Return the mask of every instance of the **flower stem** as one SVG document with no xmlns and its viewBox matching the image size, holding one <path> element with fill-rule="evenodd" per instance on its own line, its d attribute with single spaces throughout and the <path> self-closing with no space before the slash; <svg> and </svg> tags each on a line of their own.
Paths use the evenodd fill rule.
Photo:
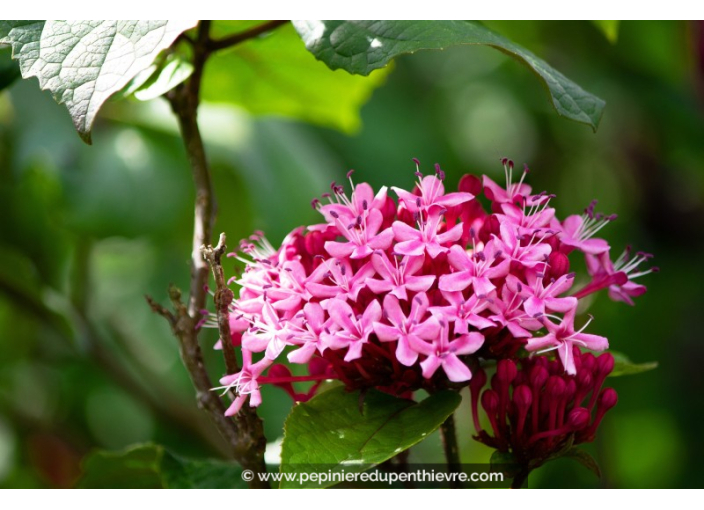
<svg viewBox="0 0 704 510">
<path fill-rule="evenodd" d="M 525 469 L 519 471 L 514 478 L 511 484 L 511 489 L 516 489 L 527 488 L 528 476 L 531 470 Z"/>
<path fill-rule="evenodd" d="M 454 418 L 454 414 L 451 414 L 443 423 L 440 428 L 444 451 L 447 463 L 448 472 L 453 473 L 459 472 L 461 470 L 459 450 L 456 433 Z M 451 488 L 461 488 L 461 482 L 457 479 L 453 478 L 451 482 Z"/>
</svg>

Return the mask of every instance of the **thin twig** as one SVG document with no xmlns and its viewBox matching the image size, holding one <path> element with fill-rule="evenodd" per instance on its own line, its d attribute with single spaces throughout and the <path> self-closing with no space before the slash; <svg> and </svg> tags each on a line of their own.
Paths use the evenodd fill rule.
<svg viewBox="0 0 704 510">
<path fill-rule="evenodd" d="M 273 21 L 269 21 L 246 30 L 220 39 L 208 41 L 207 48 L 209 52 L 213 52 L 231 47 L 270 31 L 289 22 L 286 20 L 275 20 Z"/>
<path fill-rule="evenodd" d="M 225 359 L 227 374 L 234 374 L 240 371 L 234 349 L 231 340 L 231 334 L 229 322 L 229 307 L 235 297 L 227 285 L 221 261 L 221 259 L 226 250 L 226 238 L 225 233 L 221 233 L 217 247 L 207 246 L 202 246 L 201 250 L 211 269 L 216 285 L 216 290 L 214 295 L 220 339 Z"/>
</svg>

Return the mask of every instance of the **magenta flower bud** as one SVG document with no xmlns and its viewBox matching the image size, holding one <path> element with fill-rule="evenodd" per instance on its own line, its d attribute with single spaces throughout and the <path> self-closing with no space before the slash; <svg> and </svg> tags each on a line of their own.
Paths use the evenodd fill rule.
<svg viewBox="0 0 704 510">
<path fill-rule="evenodd" d="M 583 371 L 591 372 L 594 370 L 595 364 L 596 359 L 592 353 L 586 352 L 581 357 L 581 366 Z"/>
<path fill-rule="evenodd" d="M 565 392 L 566 385 L 562 377 L 558 376 L 550 376 L 546 384 L 546 393 L 548 398 L 556 400 L 561 398 Z"/>
<path fill-rule="evenodd" d="M 572 410 L 571 410 L 568 416 L 567 426 L 573 431 L 577 431 L 583 429 L 588 426 L 591 416 L 589 412 L 586 408 L 578 407 Z"/>
<path fill-rule="evenodd" d="M 324 253 L 324 243 L 325 241 L 321 233 L 317 231 L 313 231 L 308 233 L 305 237 L 305 248 L 308 253 L 312 255 L 315 255 Z"/>
<path fill-rule="evenodd" d="M 571 400 L 575 396 L 577 387 L 576 383 L 574 379 L 570 378 L 567 383 L 565 387 L 564 395 L 567 401 Z"/>
<path fill-rule="evenodd" d="M 507 387 L 515 378 L 517 374 L 517 368 L 515 364 L 512 360 L 508 359 L 504 359 L 499 361 L 497 365 L 497 377 L 499 381 L 502 386 Z"/>
<path fill-rule="evenodd" d="M 514 389 L 513 396 L 513 400 L 520 413 L 521 412 L 525 412 L 531 406 L 532 402 L 532 393 L 529 387 L 525 385 L 521 385 Z"/>
<path fill-rule="evenodd" d="M 610 353 L 605 353 L 596 358 L 596 367 L 595 371 L 599 376 L 604 377 L 610 373 L 613 370 L 615 362 L 613 355 Z"/>
<path fill-rule="evenodd" d="M 548 379 L 549 375 L 547 369 L 542 366 L 537 365 L 533 367 L 531 371 L 529 379 L 530 385 L 534 388 L 538 390 L 542 388 Z"/>
<path fill-rule="evenodd" d="M 396 212 L 396 205 L 393 199 L 387 196 L 382 206 L 381 211 L 383 216 L 385 220 L 393 220 Z"/>
<path fill-rule="evenodd" d="M 470 381 L 470 388 L 472 392 L 477 392 L 481 390 L 486 383 L 487 379 L 486 372 L 480 368 L 473 371 L 472 378 Z"/>
<path fill-rule="evenodd" d="M 266 377 L 269 379 L 290 378 L 292 375 L 288 367 L 284 365 L 280 364 L 275 364 L 270 367 Z"/>
<path fill-rule="evenodd" d="M 612 388 L 605 388 L 601 393 L 599 397 L 598 404 L 598 408 L 600 413 L 605 412 L 612 408 L 617 404 L 618 400 L 618 396 L 616 391 Z"/>
<path fill-rule="evenodd" d="M 556 279 L 568 273 L 570 266 L 568 257 L 564 253 L 553 251 L 549 256 L 548 260 L 549 268 L 548 277 Z"/>
<path fill-rule="evenodd" d="M 494 390 L 489 389 L 482 394 L 481 401 L 482 406 L 487 414 L 490 416 L 494 416 L 498 410 L 499 404 L 499 398 L 497 394 Z"/>
<path fill-rule="evenodd" d="M 500 220 L 493 214 L 488 216 L 479 232 L 479 238 L 482 242 L 486 243 L 492 238 L 492 234 L 495 235 L 499 235 L 500 231 Z"/>
<path fill-rule="evenodd" d="M 578 390 L 585 390 L 591 387 L 593 380 L 591 374 L 587 371 L 579 371 L 576 377 L 577 385 Z"/>
<path fill-rule="evenodd" d="M 473 175 L 469 174 L 465 174 L 460 180 L 458 184 L 458 191 L 470 193 L 476 196 L 480 194 L 482 190 L 482 185 L 481 180 L 477 177 Z"/>
</svg>

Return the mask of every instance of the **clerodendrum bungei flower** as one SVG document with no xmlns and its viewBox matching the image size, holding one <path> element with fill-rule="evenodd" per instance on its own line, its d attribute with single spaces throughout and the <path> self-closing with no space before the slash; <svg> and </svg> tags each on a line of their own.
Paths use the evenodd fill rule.
<svg viewBox="0 0 704 510">
<path fill-rule="evenodd" d="M 550 204 L 554 195 L 533 192 L 525 181 L 527 166 L 517 184 L 512 181 L 513 163 L 503 159 L 506 181 L 504 188 L 487 177 L 463 176 L 457 192 L 445 193 L 444 174 L 437 165 L 434 176 L 417 173 L 418 182 L 411 192 L 393 186 L 394 200 L 385 186 L 375 193 L 368 183 L 354 184 L 349 173 L 351 192 L 349 197 L 337 183 L 314 205 L 324 222 L 292 231 L 276 250 L 259 233 L 241 243 L 241 258 L 247 265 L 236 283 L 242 288 L 229 313 L 233 344 L 242 348 L 243 369 L 220 380 L 237 395 L 226 414 L 234 415 L 248 399 L 250 407 L 261 404 L 260 385 L 274 383 L 300 402 L 311 398 L 322 380 L 337 379 L 349 389 L 375 388 L 409 398 L 413 391 L 471 386 L 478 440 L 504 451 L 512 451 L 517 457 L 546 458 L 571 434 L 574 442 L 590 441 L 605 412 L 617 402 L 614 389 L 600 389 L 614 362 L 609 353 L 596 357 L 588 351 L 603 351 L 609 347 L 606 337 L 585 331 L 592 321 L 576 318 L 580 299 L 605 288 L 612 299 L 628 302 L 645 292 L 645 287 L 630 281 L 653 270 L 636 270 L 649 256 L 642 253 L 631 259 L 627 251 L 612 263 L 609 244 L 595 235 L 616 217 L 595 213 L 594 202 L 583 213 L 559 220 Z M 581 281 L 570 269 L 570 258 L 580 251 L 585 257 L 590 280 Z M 282 360 L 308 366 L 308 375 L 294 376 Z M 478 418 L 481 406 L 492 427 L 484 431 Z M 497 369 L 485 391 L 486 371 L 495 365 Z M 305 382 L 315 384 L 305 392 L 293 387 Z"/>
</svg>

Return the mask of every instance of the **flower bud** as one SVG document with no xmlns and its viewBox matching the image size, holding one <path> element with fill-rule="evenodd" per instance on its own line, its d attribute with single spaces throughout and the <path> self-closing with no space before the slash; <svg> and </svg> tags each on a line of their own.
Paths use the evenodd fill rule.
<svg viewBox="0 0 704 510">
<path fill-rule="evenodd" d="M 572 410 L 571 410 L 568 416 L 567 426 L 573 431 L 577 431 L 582 429 L 588 426 L 591 416 L 589 412 L 586 408 L 578 407 Z"/>
</svg>

